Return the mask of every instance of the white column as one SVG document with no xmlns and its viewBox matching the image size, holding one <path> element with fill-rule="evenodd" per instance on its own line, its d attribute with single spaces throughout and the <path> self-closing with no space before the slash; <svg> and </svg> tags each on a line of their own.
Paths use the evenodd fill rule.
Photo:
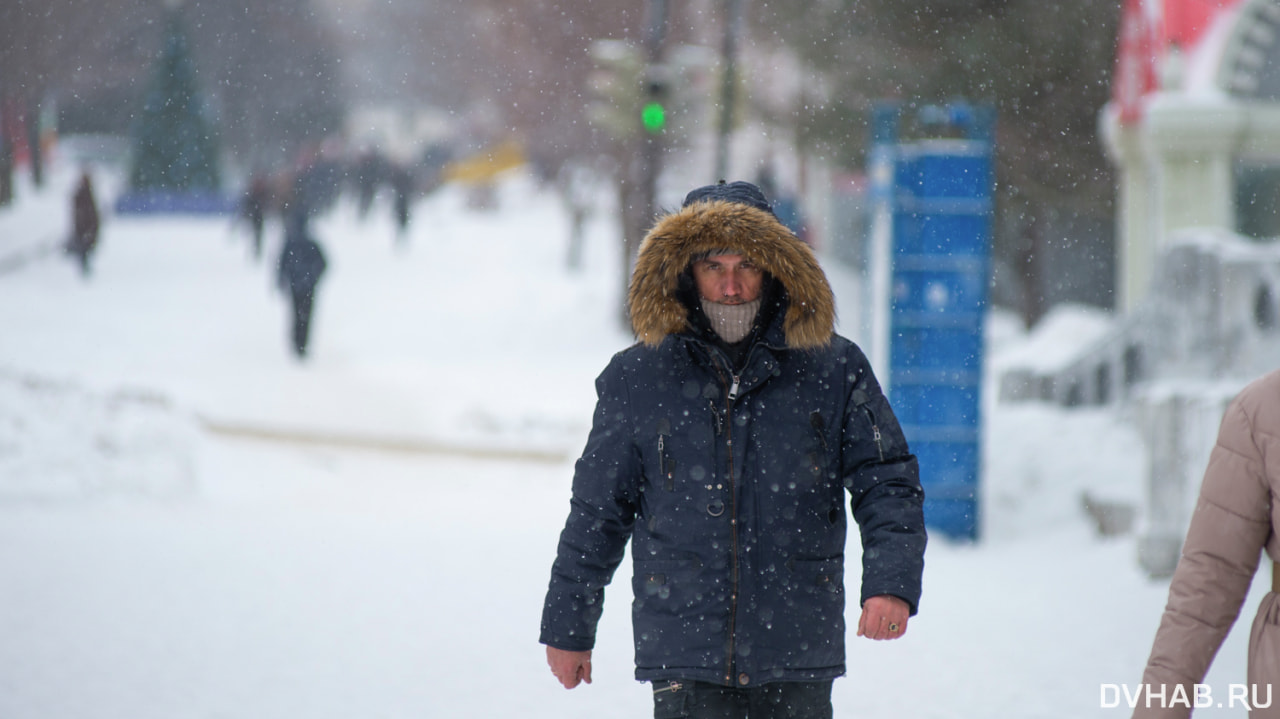
<svg viewBox="0 0 1280 719">
<path fill-rule="evenodd" d="M 1117 183 L 1115 241 L 1116 245 L 1116 309 L 1126 314 L 1134 310 L 1146 292 L 1149 285 L 1156 246 L 1154 212 L 1156 201 L 1150 162 L 1143 150 L 1141 126 L 1134 124 L 1121 126 L 1110 107 L 1101 114 L 1099 130 L 1109 157 L 1116 169 Z"/>
<path fill-rule="evenodd" d="M 1157 174 L 1156 180 L 1158 224 L 1156 232 L 1161 244 L 1174 231 L 1194 226 L 1233 231 L 1235 223 L 1233 161 L 1240 147 L 1246 124 L 1246 114 L 1242 107 L 1224 102 L 1207 102 L 1171 95 L 1162 95 L 1148 105 L 1144 124 L 1145 146 Z"/>
<path fill-rule="evenodd" d="M 1117 308 L 1126 312 L 1133 310 L 1148 292 L 1156 258 L 1173 231 L 1194 227 L 1235 231 L 1233 162 L 1246 138 L 1249 114 L 1243 107 L 1221 99 L 1209 100 L 1170 93 L 1156 93 L 1147 104 L 1140 124 L 1119 127 L 1109 107 L 1103 114 L 1099 125 L 1108 153 L 1118 170 L 1117 225 Z"/>
</svg>

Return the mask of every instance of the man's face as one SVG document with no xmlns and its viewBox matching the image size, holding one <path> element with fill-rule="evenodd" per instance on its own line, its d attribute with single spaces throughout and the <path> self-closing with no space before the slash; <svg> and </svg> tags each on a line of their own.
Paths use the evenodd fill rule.
<svg viewBox="0 0 1280 719">
<path fill-rule="evenodd" d="M 693 263 L 692 272 L 702 299 L 728 305 L 735 305 L 755 301 L 760 295 L 764 272 L 749 260 L 740 255 L 716 255 Z"/>
</svg>

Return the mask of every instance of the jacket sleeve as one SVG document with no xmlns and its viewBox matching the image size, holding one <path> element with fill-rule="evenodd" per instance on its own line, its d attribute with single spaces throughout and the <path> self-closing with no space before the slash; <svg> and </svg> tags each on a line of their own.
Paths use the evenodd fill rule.
<svg viewBox="0 0 1280 719">
<path fill-rule="evenodd" d="M 865 357 L 856 348 L 850 362 L 854 368 L 853 385 L 845 416 L 842 461 L 845 486 L 851 496 L 851 510 L 860 530 L 863 556 L 861 602 L 879 594 L 900 597 L 910 605 L 912 616 L 917 612 L 921 591 L 924 556 L 927 538 L 923 514 L 924 493 L 920 483 L 917 459 L 910 452 L 903 432 Z"/>
<path fill-rule="evenodd" d="M 634 524 L 638 502 L 639 457 L 633 441 L 629 403 L 619 356 L 596 380 L 598 398 L 592 426 L 584 452 L 576 464 L 569 515 L 560 538 L 544 605 L 540 642 L 560 649 L 579 651 L 593 649 L 597 624 L 603 609 L 604 590 L 622 559 Z"/>
<path fill-rule="evenodd" d="M 1171 699 L 1179 684 L 1187 697 L 1194 697 L 1192 685 L 1203 682 L 1213 658 L 1239 614 L 1270 531 L 1270 493 L 1261 457 L 1255 444 L 1253 423 L 1237 399 L 1226 411 L 1207 466 L 1200 493 L 1178 563 L 1170 585 L 1168 601 L 1143 675 L 1143 684 L 1157 691 L 1164 684 L 1165 697 Z M 1191 711 L 1183 706 L 1147 707 L 1140 704 L 1133 717 L 1187 717 Z"/>
</svg>

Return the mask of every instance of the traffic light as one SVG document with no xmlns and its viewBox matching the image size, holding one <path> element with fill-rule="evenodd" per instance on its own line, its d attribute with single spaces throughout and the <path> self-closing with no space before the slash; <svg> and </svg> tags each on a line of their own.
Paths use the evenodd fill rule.
<svg viewBox="0 0 1280 719">
<path fill-rule="evenodd" d="M 596 68 L 588 74 L 588 95 L 587 116 L 592 125 L 606 132 L 615 139 L 624 140 L 642 134 L 664 136 L 669 142 L 681 143 L 708 123 L 715 96 L 715 52 L 703 46 L 681 45 L 670 48 L 665 62 L 649 64 L 641 47 L 623 40 L 599 39 L 590 44 L 589 54 Z"/>
<path fill-rule="evenodd" d="M 641 113 L 642 124 L 647 131 L 654 134 L 662 132 L 665 128 L 666 124 L 666 111 L 663 105 L 659 102 L 652 101 L 646 103 Z"/>
<path fill-rule="evenodd" d="M 591 43 L 589 53 L 596 67 L 588 76 L 589 100 L 586 113 L 590 122 L 618 140 L 632 137 L 638 132 L 643 103 L 642 93 L 646 62 L 639 46 L 621 40 L 601 39 Z"/>
<path fill-rule="evenodd" d="M 667 72 L 664 66 L 654 65 L 649 68 L 649 79 L 646 85 L 646 98 L 641 110 L 641 124 L 646 132 L 653 134 L 660 134 L 666 129 L 668 111 L 666 106 L 669 86 L 666 76 Z"/>
</svg>

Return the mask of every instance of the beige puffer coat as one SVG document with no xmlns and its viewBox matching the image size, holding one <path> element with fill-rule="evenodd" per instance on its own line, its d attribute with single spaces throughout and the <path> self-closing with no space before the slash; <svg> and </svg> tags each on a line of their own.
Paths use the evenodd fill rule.
<svg viewBox="0 0 1280 719">
<path fill-rule="evenodd" d="M 1143 676 L 1144 688 L 1163 689 L 1167 706 L 1146 708 L 1144 696 L 1133 717 L 1189 717 L 1190 711 L 1185 705 L 1171 706 L 1178 684 L 1195 705 L 1194 685 L 1203 682 L 1211 662 L 1240 611 L 1264 549 L 1272 560 L 1280 559 L 1280 540 L 1273 528 L 1280 525 L 1280 505 L 1272 499 L 1280 488 L 1280 370 L 1253 381 L 1232 401 L 1224 415 L 1177 568 L 1171 582 L 1168 602 Z M 1280 595 L 1273 591 L 1265 596 L 1254 620 L 1250 639 L 1247 683 L 1263 705 L 1268 699 L 1267 685 L 1272 683 L 1270 708 L 1252 710 L 1252 719 L 1280 717 Z M 1229 687 L 1207 687 L 1215 704 L 1226 701 Z"/>
</svg>

